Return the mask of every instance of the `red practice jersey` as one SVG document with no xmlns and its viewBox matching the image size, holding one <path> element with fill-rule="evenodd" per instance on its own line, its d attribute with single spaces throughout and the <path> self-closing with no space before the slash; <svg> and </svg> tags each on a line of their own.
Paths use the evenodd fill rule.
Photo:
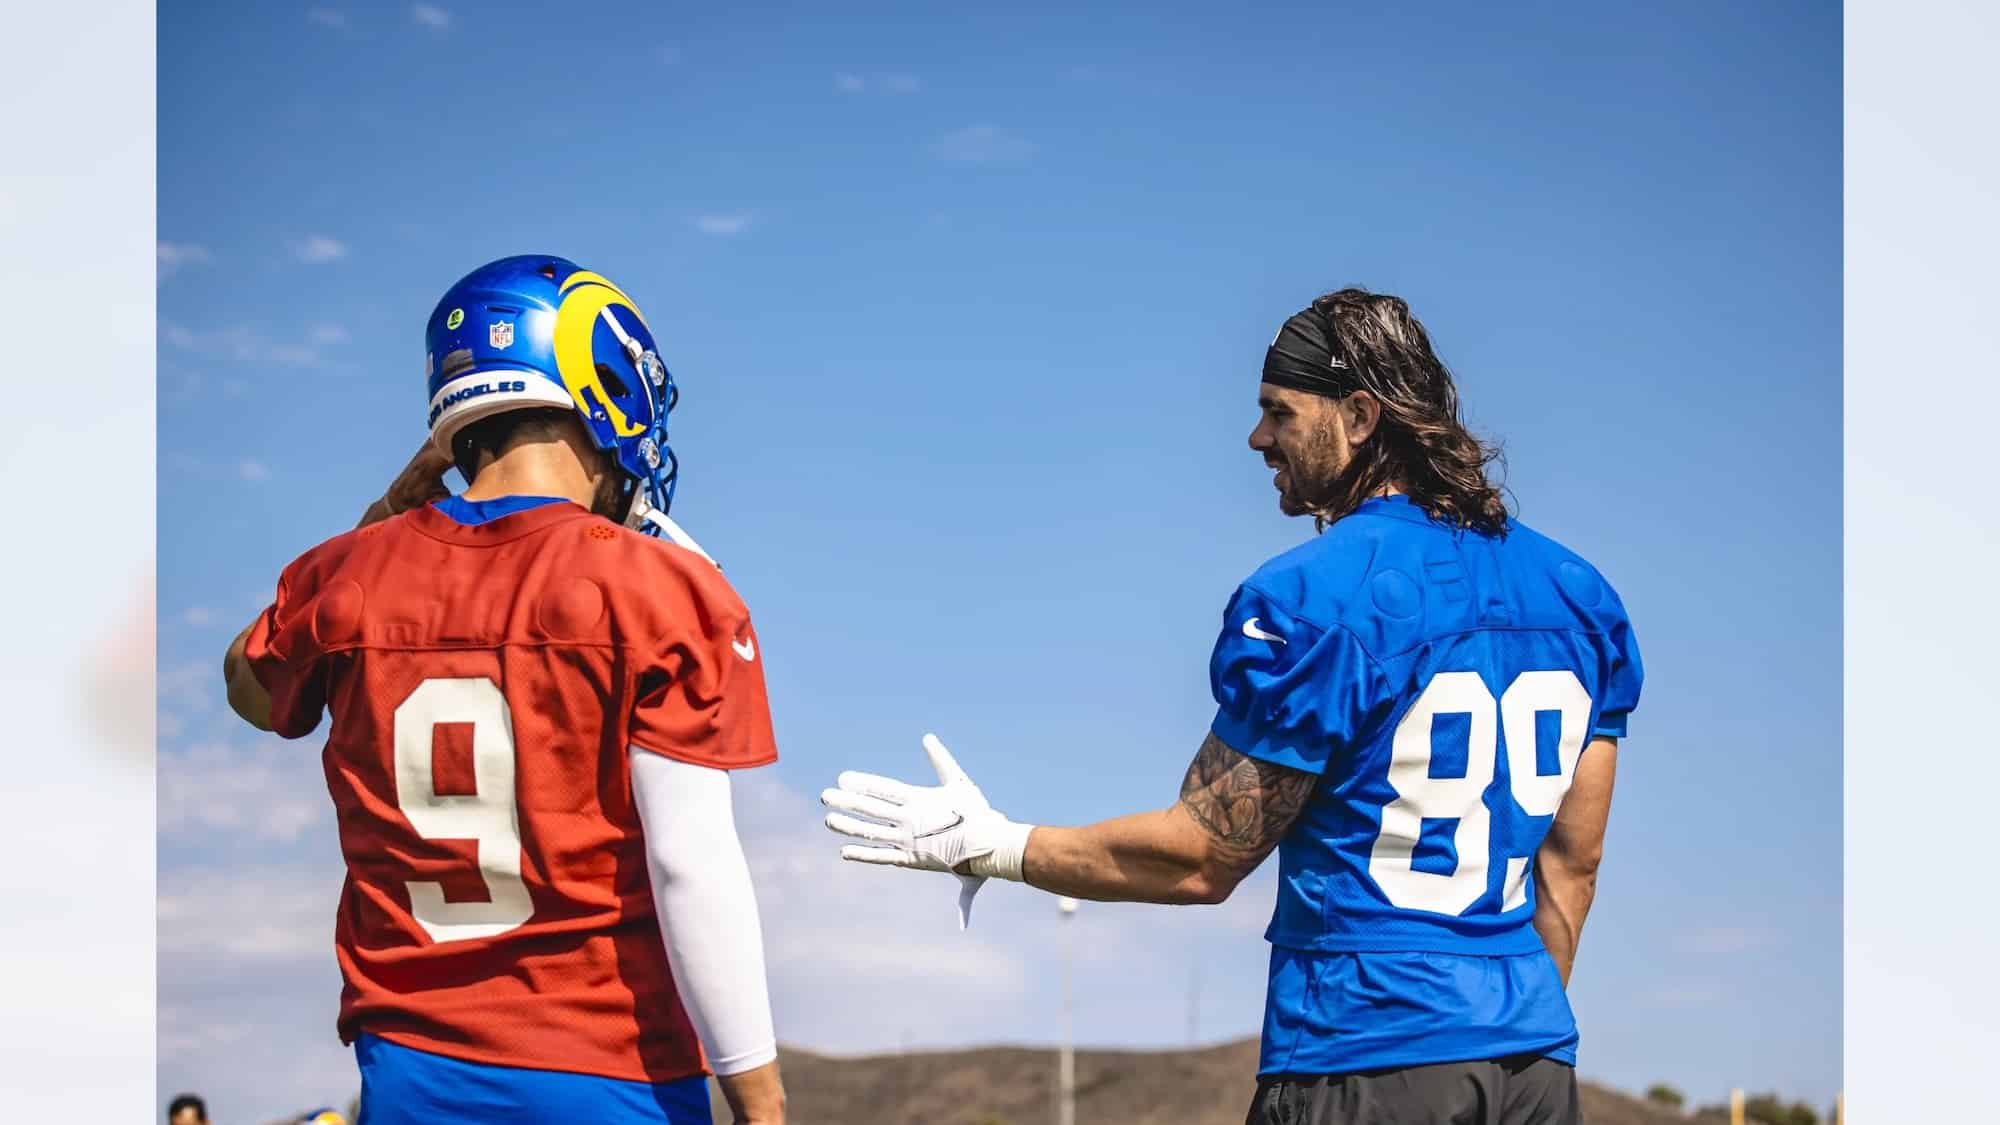
<svg viewBox="0 0 2000 1125">
<path fill-rule="evenodd" d="M 286 738 L 301 738 L 332 717 L 323 757 L 347 869 L 334 935 L 344 986 L 338 1030 L 346 1043 L 361 1033 L 467 1061 L 660 1082 L 705 1072 L 701 1050 L 676 992 L 661 940 L 627 762 L 628 746 L 703 766 L 734 770 L 776 760 L 759 649 L 746 608 L 715 566 L 698 554 L 627 530 L 564 501 L 468 526 L 430 506 L 336 537 L 286 567 L 274 603 L 250 629 L 248 661 L 272 697 L 272 726 Z"/>
</svg>

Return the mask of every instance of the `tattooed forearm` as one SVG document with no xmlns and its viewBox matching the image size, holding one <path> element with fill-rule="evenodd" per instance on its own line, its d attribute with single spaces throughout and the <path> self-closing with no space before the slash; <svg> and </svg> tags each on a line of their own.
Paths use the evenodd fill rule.
<svg viewBox="0 0 2000 1125">
<path fill-rule="evenodd" d="M 1289 828 L 1310 797 L 1317 779 L 1311 774 L 1255 760 L 1242 755 L 1211 733 L 1205 738 L 1184 779 L 1179 800 L 1192 818 L 1214 838 L 1232 866 L 1247 871 L 1268 855 Z"/>
<path fill-rule="evenodd" d="M 1317 775 L 1249 760 L 1212 735 L 1206 738 L 1188 771 L 1178 801 L 1166 809 L 1134 813 L 1081 827 L 1037 826 L 1029 836 L 1021 867 L 1026 883 L 1053 893 L 1104 901 L 1136 901 L 1174 904 L 1223 902 L 1288 831 L 1316 787 Z"/>
</svg>

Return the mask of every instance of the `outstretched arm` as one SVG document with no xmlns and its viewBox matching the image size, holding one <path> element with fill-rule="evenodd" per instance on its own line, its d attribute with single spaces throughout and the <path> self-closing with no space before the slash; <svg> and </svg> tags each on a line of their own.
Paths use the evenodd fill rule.
<svg viewBox="0 0 2000 1125">
<path fill-rule="evenodd" d="M 1220 903 L 1268 856 L 1292 825 L 1313 792 L 1317 776 L 1245 757 L 1211 733 L 1203 741 L 1183 780 L 1178 802 L 1163 810 L 1121 817 L 1078 828 L 1038 827 L 1029 835 L 1023 866 L 1025 882 L 1050 892 L 1093 900 L 1168 903 Z"/>
<path fill-rule="evenodd" d="M 1584 923 L 1593 902 L 1611 800 L 1616 764 L 1616 739 L 1600 737 L 1592 741 L 1579 758 L 1572 785 L 1562 801 L 1535 858 L 1536 904 L 1533 922 L 1567 986 Z"/>
<path fill-rule="evenodd" d="M 1314 790 L 1317 775 L 1249 759 L 1210 733 L 1184 777 L 1180 801 L 1164 810 L 1121 817 L 1080 828 L 1040 827 L 1016 823 L 998 813 L 934 735 L 924 745 L 942 784 L 925 788 L 872 774 L 842 773 L 838 787 L 822 793 L 829 829 L 863 842 L 841 848 L 847 860 L 959 874 L 961 925 L 967 921 L 973 895 L 990 876 L 1020 881 L 1060 894 L 1103 901 L 1138 901 L 1168 904 L 1221 902 L 1269 854 L 1296 819 Z"/>
</svg>

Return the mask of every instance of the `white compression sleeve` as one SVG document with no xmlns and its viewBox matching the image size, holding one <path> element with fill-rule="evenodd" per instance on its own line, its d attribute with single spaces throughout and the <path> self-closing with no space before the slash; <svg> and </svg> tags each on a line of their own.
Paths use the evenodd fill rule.
<svg viewBox="0 0 2000 1125">
<path fill-rule="evenodd" d="M 683 1004 L 707 1054 L 710 1067 L 719 1075 L 740 1073 L 772 1061 L 776 1056 L 758 913 L 749 872 L 734 825 L 729 772 L 675 761 L 636 747 L 629 752 L 633 790 L 643 826 L 650 878 L 666 954 Z"/>
</svg>

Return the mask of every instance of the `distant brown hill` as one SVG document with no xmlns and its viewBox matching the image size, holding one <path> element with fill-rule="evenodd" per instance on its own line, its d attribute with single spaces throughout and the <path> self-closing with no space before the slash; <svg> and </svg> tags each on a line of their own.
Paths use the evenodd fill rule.
<svg viewBox="0 0 2000 1125">
<path fill-rule="evenodd" d="M 781 1049 L 781 1065 L 788 1092 L 788 1125 L 1042 1125 L 1055 1121 L 1056 1052 L 1052 1049 L 996 1047 L 967 1050 L 918 1052 L 889 1056 L 831 1057 L 793 1049 Z M 1199 1049 L 1163 1051 L 1078 1050 L 1076 1060 L 1078 1125 L 1241 1125 L 1252 1092 L 1259 1044 L 1251 1039 Z M 1581 1087 L 1588 1125 L 1685 1125 L 1689 1119 L 1587 1081 Z M 728 1123 L 729 1114 L 717 1098 L 717 1123 Z"/>
</svg>

